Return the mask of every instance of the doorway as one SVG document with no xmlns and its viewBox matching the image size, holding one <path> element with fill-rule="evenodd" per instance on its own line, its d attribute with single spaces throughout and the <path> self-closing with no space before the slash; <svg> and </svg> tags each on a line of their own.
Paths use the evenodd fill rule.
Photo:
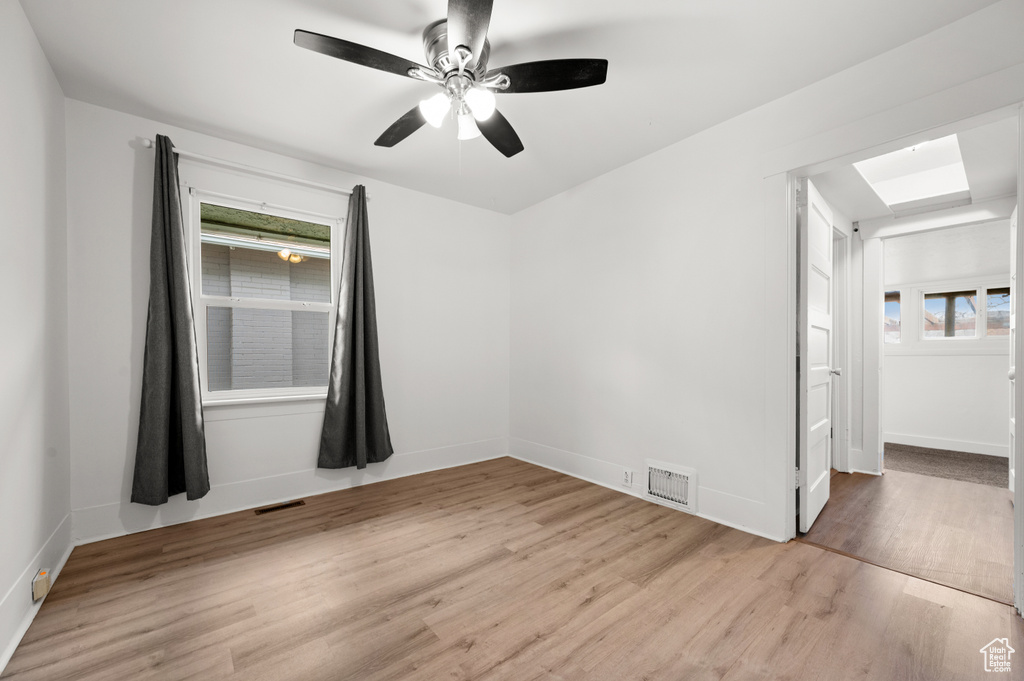
<svg viewBox="0 0 1024 681">
<path fill-rule="evenodd" d="M 852 276 L 850 333 L 842 334 L 848 343 L 849 360 L 845 360 L 838 339 L 833 348 L 833 368 L 850 368 L 845 385 L 833 385 L 833 404 L 838 411 L 840 396 L 850 398 L 849 431 L 841 429 L 834 445 L 834 469 L 850 474 L 832 477 L 831 494 L 816 524 L 807 528 L 803 539 L 876 564 L 1007 603 L 1013 601 L 1014 517 L 1009 489 L 994 495 L 966 482 L 889 469 L 884 464 L 885 442 L 928 449 L 966 450 L 986 456 L 1010 454 L 1012 416 L 1006 374 L 1011 365 L 1009 322 L 1000 303 L 1010 294 L 1010 213 L 1017 203 L 1019 147 L 1017 112 L 1012 116 L 980 118 L 935 135 L 934 141 L 951 137 L 972 179 L 967 189 L 952 187 L 928 197 L 886 201 L 869 180 L 871 173 L 850 163 L 810 177 L 841 223 L 848 220 L 854 230 L 847 261 L 835 252 L 837 262 L 848 262 Z M 943 241 L 949 254 L 967 262 L 971 246 L 999 231 L 1003 271 L 977 272 L 953 269 L 939 275 Z M 916 274 L 892 274 L 901 248 L 909 245 L 924 253 Z M 942 405 L 942 386 L 975 407 L 970 414 L 957 404 Z M 893 319 L 884 309 L 899 300 L 901 338 L 893 342 Z M 923 157 L 933 152 L 919 143 L 902 150 Z M 1002 149 L 1002 155 L 982 154 L 985 143 Z M 997 377 L 993 379 L 993 364 L 1001 362 Z M 841 300 L 834 298 L 834 310 L 839 313 Z M 922 262 L 932 274 L 920 275 Z M 967 236 L 954 233 L 958 229 L 971 231 Z"/>
</svg>

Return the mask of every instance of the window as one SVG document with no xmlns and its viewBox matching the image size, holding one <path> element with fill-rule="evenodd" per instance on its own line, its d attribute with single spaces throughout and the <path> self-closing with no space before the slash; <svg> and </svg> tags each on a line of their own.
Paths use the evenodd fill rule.
<svg viewBox="0 0 1024 681">
<path fill-rule="evenodd" d="M 1010 290 L 1008 286 L 1003 288 L 991 288 L 986 290 L 987 306 L 987 315 L 986 336 L 1009 336 L 1010 324 Z"/>
<path fill-rule="evenodd" d="M 884 343 L 899 343 L 901 340 L 901 327 L 900 318 L 901 312 L 899 291 L 891 291 L 885 293 L 884 302 Z"/>
<path fill-rule="evenodd" d="M 912 209 L 944 202 L 959 201 L 970 198 L 968 182 L 958 139 L 954 134 L 853 164 L 855 168 L 883 202 L 898 214 L 903 209 Z"/>
<path fill-rule="evenodd" d="M 970 339 L 1009 337 L 1010 290 L 1007 286 L 995 286 L 991 288 L 979 287 L 975 289 L 938 292 L 924 292 L 921 322 L 921 336 L 924 340 L 953 338 Z"/>
<path fill-rule="evenodd" d="M 201 192 L 193 192 L 192 237 L 198 243 L 199 277 L 193 281 L 197 338 L 200 348 L 203 393 L 206 400 L 272 398 L 325 395 L 329 371 L 331 333 L 336 308 L 332 262 L 337 260 L 333 226 L 340 225 L 340 219 L 258 204 Z"/>
<path fill-rule="evenodd" d="M 923 338 L 976 337 L 977 303 L 978 291 L 972 290 L 924 294 Z"/>
</svg>

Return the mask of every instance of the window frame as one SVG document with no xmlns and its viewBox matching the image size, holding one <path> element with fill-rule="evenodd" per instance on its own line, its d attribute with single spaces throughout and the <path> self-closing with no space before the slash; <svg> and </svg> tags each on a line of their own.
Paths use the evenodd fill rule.
<svg viewBox="0 0 1024 681">
<path fill-rule="evenodd" d="M 982 305 L 980 301 L 987 301 L 987 287 L 977 286 L 973 288 L 955 288 L 951 287 L 931 288 L 923 288 L 918 291 L 919 312 L 917 316 L 918 326 L 918 338 L 924 343 L 952 341 L 959 342 L 985 339 L 987 327 L 987 305 Z M 926 300 L 928 296 L 956 294 L 958 298 L 962 294 L 968 293 L 973 289 L 976 301 L 974 335 L 952 336 L 939 336 L 929 337 L 925 336 L 925 310 Z"/>
<path fill-rule="evenodd" d="M 302 386 L 283 388 L 253 388 L 210 391 L 209 386 L 207 312 L 210 307 L 221 307 L 253 309 L 328 312 L 328 336 L 327 363 L 324 369 L 325 376 L 329 376 L 334 330 L 336 324 L 345 218 L 301 209 L 276 205 L 253 199 L 229 195 L 182 184 L 181 194 L 188 197 L 187 207 L 183 215 L 187 239 L 189 276 L 200 374 L 201 398 L 204 406 L 275 402 L 315 399 L 326 399 L 327 387 Z M 319 302 L 209 295 L 202 290 L 201 203 L 208 203 L 241 210 L 327 225 L 330 229 L 330 302 Z"/>
<path fill-rule="evenodd" d="M 889 284 L 883 287 L 886 292 L 899 291 L 901 298 L 901 343 L 884 343 L 884 330 L 881 340 L 884 355 L 982 355 L 1005 354 L 1008 350 L 1007 335 L 987 336 L 987 296 L 989 290 L 1009 287 L 1008 277 L 995 275 L 974 277 L 969 279 L 939 280 L 900 284 Z M 971 290 L 984 297 L 976 318 L 975 336 L 924 338 L 924 295 L 929 294 Z"/>
<path fill-rule="evenodd" d="M 883 293 L 883 304 L 882 308 L 883 312 L 883 346 L 902 345 L 904 342 L 904 333 L 905 301 L 903 297 L 903 291 L 898 287 L 894 288 L 887 288 Z M 899 338 L 893 342 L 886 339 L 885 321 L 886 317 L 885 312 L 885 305 L 892 301 L 887 299 L 894 293 L 899 307 Z"/>
<path fill-rule="evenodd" d="M 1004 338 L 1008 338 L 1011 334 L 989 335 L 988 321 L 989 303 L 988 299 L 992 291 L 1006 289 L 1011 300 L 1010 308 L 1013 309 L 1012 302 L 1013 291 L 1012 287 L 1009 283 L 1006 285 L 990 285 L 979 290 L 983 291 L 984 299 L 983 309 L 985 317 L 985 327 L 983 332 L 979 332 L 979 338 L 983 340 L 990 340 Z"/>
</svg>

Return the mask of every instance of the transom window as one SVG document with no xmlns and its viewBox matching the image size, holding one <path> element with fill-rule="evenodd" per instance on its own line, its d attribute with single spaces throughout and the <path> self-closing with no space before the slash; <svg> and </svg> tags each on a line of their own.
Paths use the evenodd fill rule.
<svg viewBox="0 0 1024 681">
<path fill-rule="evenodd" d="M 977 306 L 978 292 L 974 290 L 924 294 L 923 338 L 975 337 L 977 325 Z"/>
<path fill-rule="evenodd" d="M 979 287 L 974 289 L 927 292 L 923 295 L 921 326 L 922 339 L 974 339 L 1009 335 L 1010 287 Z"/>
<path fill-rule="evenodd" d="M 1009 287 L 987 289 L 986 317 L 987 319 L 986 336 L 1009 336 L 1010 330 L 1010 291 Z"/>
<path fill-rule="evenodd" d="M 901 296 L 900 291 L 889 291 L 885 293 L 884 304 L 884 343 L 901 343 Z"/>
</svg>

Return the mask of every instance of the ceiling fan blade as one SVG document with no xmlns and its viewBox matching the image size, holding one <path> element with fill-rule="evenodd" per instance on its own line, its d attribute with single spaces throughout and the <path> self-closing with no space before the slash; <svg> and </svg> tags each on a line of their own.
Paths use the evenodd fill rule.
<svg viewBox="0 0 1024 681">
<path fill-rule="evenodd" d="M 447 41 L 450 53 L 460 45 L 468 47 L 472 53 L 473 57 L 466 65 L 467 70 L 473 68 L 483 49 L 489 25 L 493 0 L 449 0 L 447 18 Z"/>
<path fill-rule="evenodd" d="M 294 43 L 298 46 L 333 57 L 364 66 L 408 77 L 410 69 L 421 69 L 429 73 L 430 69 L 400 57 L 352 42 L 324 35 L 297 29 L 294 33 Z"/>
<path fill-rule="evenodd" d="M 510 79 L 510 86 L 504 90 L 493 90 L 497 93 L 522 93 L 556 91 L 602 85 L 606 80 L 608 61 L 603 59 L 559 59 L 522 63 L 491 70 L 486 73 L 485 80 L 503 74 Z"/>
<path fill-rule="evenodd" d="M 499 111 L 495 111 L 486 121 L 478 121 L 477 125 L 482 135 L 498 150 L 507 157 L 511 157 L 520 152 L 524 149 L 522 142 L 515 131 L 505 117 Z"/>
<path fill-rule="evenodd" d="M 406 138 L 425 124 L 426 120 L 423 116 L 418 105 L 396 120 L 387 130 L 386 129 L 374 143 L 377 146 L 388 147 L 392 147 Z"/>
</svg>

